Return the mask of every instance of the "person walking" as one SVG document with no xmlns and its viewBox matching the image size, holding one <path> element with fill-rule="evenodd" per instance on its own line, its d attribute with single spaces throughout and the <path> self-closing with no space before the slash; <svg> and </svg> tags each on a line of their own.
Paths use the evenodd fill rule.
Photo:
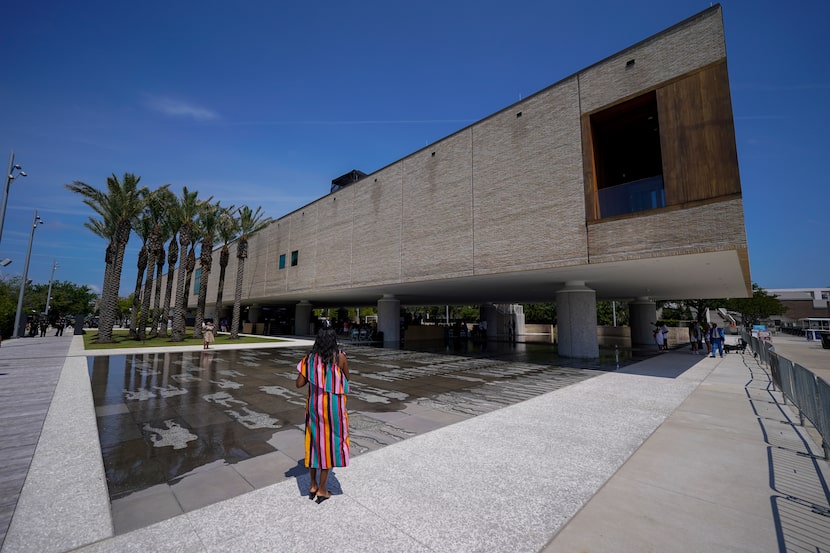
<svg viewBox="0 0 830 553">
<path fill-rule="evenodd" d="M 348 466 L 350 451 L 350 445 L 346 396 L 349 391 L 349 370 L 346 355 L 338 346 L 335 330 L 325 323 L 318 333 L 311 351 L 297 365 L 298 375 L 295 382 L 297 389 L 309 384 L 306 408 L 305 431 L 305 465 L 309 470 L 310 478 L 309 499 L 316 499 L 318 504 L 331 497 L 326 484 L 331 468 Z"/>
<path fill-rule="evenodd" d="M 691 354 L 697 355 L 700 353 L 701 337 L 701 330 L 699 325 L 695 320 L 689 324 L 689 338 L 691 349 Z"/>
<path fill-rule="evenodd" d="M 718 327 L 717 323 L 712 323 L 710 331 L 711 351 L 711 357 L 715 359 L 715 351 L 717 350 L 721 359 L 723 356 L 723 345 L 725 337 L 723 329 Z"/>
</svg>

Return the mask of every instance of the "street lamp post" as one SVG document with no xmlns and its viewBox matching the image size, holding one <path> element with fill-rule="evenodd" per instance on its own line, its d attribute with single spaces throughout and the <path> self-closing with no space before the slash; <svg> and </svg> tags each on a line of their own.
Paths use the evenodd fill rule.
<svg viewBox="0 0 830 553">
<path fill-rule="evenodd" d="M 56 269 L 59 265 L 56 260 L 53 260 L 53 264 L 50 276 L 48 290 L 46 306 L 45 311 L 45 315 L 48 320 L 48 315 L 50 307 L 51 296 L 52 286 L 54 275 Z"/>
<path fill-rule="evenodd" d="M 14 163 L 14 152 L 12 151 L 10 155 L 9 165 L 5 180 L 5 184 L 2 201 L 2 205 L 0 207 L 0 241 L 2 238 L 2 233 L 6 209 L 9 191 L 11 182 L 18 176 L 27 176 L 27 174 L 23 171 L 21 166 Z M 13 174 L 15 170 L 18 171 L 17 175 Z"/>
<path fill-rule="evenodd" d="M 22 313 L 23 299 L 28 276 L 28 271 L 34 235 L 35 230 L 39 224 L 43 224 L 44 222 L 37 214 L 37 210 L 35 210 L 32 225 L 28 247 L 20 289 L 14 325 L 13 337 L 21 337 L 24 333 L 20 326 L 20 321 Z"/>
</svg>

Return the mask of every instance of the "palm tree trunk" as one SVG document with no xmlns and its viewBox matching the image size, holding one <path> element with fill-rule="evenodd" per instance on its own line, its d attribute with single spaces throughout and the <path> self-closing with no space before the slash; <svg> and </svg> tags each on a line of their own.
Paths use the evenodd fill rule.
<svg viewBox="0 0 830 553">
<path fill-rule="evenodd" d="M 232 323 L 230 334 L 230 339 L 238 339 L 241 313 L 241 301 L 245 258 L 238 258 L 238 268 L 236 276 L 233 310 Z"/>
<path fill-rule="evenodd" d="M 136 281 L 130 319 L 129 336 L 132 339 L 138 339 L 138 320 L 141 303 L 141 285 L 148 262 L 148 255 L 146 246 L 142 246 L 138 256 Z"/>
<path fill-rule="evenodd" d="M 110 277 L 110 285 L 111 291 L 101 310 L 101 315 L 99 319 L 99 341 L 104 342 L 113 342 L 112 333 L 115 321 L 120 283 L 120 277 L 123 267 L 123 261 L 127 244 L 127 240 L 118 240 L 114 264 Z M 128 238 L 130 230 L 128 225 L 126 233 Z"/>
<path fill-rule="evenodd" d="M 223 294 L 226 276 L 226 270 L 229 260 L 230 251 L 226 243 L 220 251 L 220 270 L 216 304 L 215 308 L 217 317 L 220 317 L 223 309 Z"/>
<path fill-rule="evenodd" d="M 196 244 L 194 241 L 191 245 L 190 250 L 186 259 L 185 267 L 186 273 L 186 283 L 184 289 L 184 299 L 183 304 L 184 308 L 185 320 L 186 322 L 191 287 L 193 273 L 195 268 L 195 248 Z M 199 337 L 201 337 L 201 329 L 199 329 Z M 185 333 L 186 331 L 186 324 L 185 326 Z"/>
<path fill-rule="evenodd" d="M 161 301 L 162 279 L 164 263 L 164 257 L 165 253 L 163 247 L 157 256 L 156 265 L 155 293 L 152 317 L 151 321 L 152 321 L 150 337 L 154 337 L 158 336 L 159 330 L 159 324 L 161 309 Z"/>
<path fill-rule="evenodd" d="M 212 268 L 212 253 L 213 245 L 212 238 L 208 237 L 203 239 L 201 243 L 200 260 L 200 264 L 201 272 L 194 332 L 194 336 L 202 336 L 201 327 L 204 320 L 208 279 Z M 214 321 L 216 327 L 218 330 L 218 321 Z"/>
<path fill-rule="evenodd" d="M 160 320 L 159 331 L 160 335 L 168 336 L 167 331 L 167 322 L 170 312 L 173 283 L 176 262 L 178 261 L 178 244 L 175 235 L 171 240 L 168 250 L 168 270 L 164 303 L 162 313 L 160 313 Z"/>
<path fill-rule="evenodd" d="M 96 342 L 101 343 L 112 343 L 112 331 L 110 330 L 108 334 L 101 332 L 103 328 L 101 324 L 101 319 L 106 307 L 112 303 L 108 296 L 112 293 L 113 286 L 111 282 L 114 268 L 115 253 L 116 247 L 113 241 L 108 243 L 105 255 L 105 268 L 103 284 L 99 307 L 99 331 L 97 337 Z"/>
<path fill-rule="evenodd" d="M 99 320 L 99 342 L 106 343 L 113 342 L 113 331 L 116 315 L 120 285 L 120 278 L 123 267 L 124 256 L 131 229 L 129 222 L 119 225 L 114 244 L 114 254 L 112 267 L 109 276 L 109 283 L 105 282 L 106 294 L 102 294 L 102 304 Z"/>
<path fill-rule="evenodd" d="M 152 248 L 148 248 L 147 270 L 141 306 L 141 315 L 137 331 L 138 339 L 142 341 L 146 340 L 146 329 L 149 323 L 149 314 L 154 281 L 153 276 L 153 271 L 155 267 L 155 256 L 156 250 Z"/>
<path fill-rule="evenodd" d="M 178 272 L 175 298 L 175 302 L 173 310 L 173 324 L 171 340 L 175 342 L 183 341 L 185 332 L 185 296 L 186 292 L 185 288 L 186 284 L 186 254 L 189 241 L 188 236 L 182 236 L 186 233 L 180 231 L 180 238 L 179 242 L 180 250 L 183 253 Z"/>
</svg>

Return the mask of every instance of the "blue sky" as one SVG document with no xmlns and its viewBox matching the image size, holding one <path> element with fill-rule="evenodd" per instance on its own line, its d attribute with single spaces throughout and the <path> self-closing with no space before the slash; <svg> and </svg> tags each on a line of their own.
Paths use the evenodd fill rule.
<svg viewBox="0 0 830 553">
<path fill-rule="evenodd" d="M 139 2 L 47 1 L 5 3 L 0 48 L 4 76 L 0 82 L 0 163 L 6 164 L 11 150 L 29 176 L 11 184 L 0 254 L 15 261 L 1 273 L 7 278 L 22 273 L 34 210 L 44 219 L 35 236 L 28 278 L 46 284 L 54 260 L 59 264 L 54 278 L 101 288 L 106 244 L 82 226 L 92 212 L 62 185 L 77 180 L 102 188 L 109 174 L 136 173 L 150 188 L 169 183 L 177 193 L 183 185 L 228 204 L 260 206 L 272 217 L 281 216 L 328 193 L 332 179 L 354 168 L 370 173 L 711 6 L 710 1 L 652 0 L 560 2 L 554 1 L 428 0 L 416 3 L 381 1 L 150 1 Z M 830 286 L 828 172 L 830 113 L 830 1 L 735 0 L 722 3 L 752 277 L 764 288 Z M 138 239 L 130 239 L 120 294 L 133 291 Z"/>
</svg>

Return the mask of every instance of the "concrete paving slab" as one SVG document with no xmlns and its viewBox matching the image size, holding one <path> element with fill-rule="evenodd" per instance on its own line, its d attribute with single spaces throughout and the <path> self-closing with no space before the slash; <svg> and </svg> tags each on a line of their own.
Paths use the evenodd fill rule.
<svg viewBox="0 0 830 553">
<path fill-rule="evenodd" d="M 772 551 L 820 548 L 830 539 L 829 518 L 820 514 L 826 498 L 827 463 L 802 454 L 816 445 L 805 442 L 796 426 L 774 432 L 775 414 L 763 392 L 765 373 L 738 356 L 707 360 L 670 352 L 616 372 L 604 374 L 404 440 L 354 458 L 350 467 L 334 470 L 329 484 L 335 496 L 319 505 L 307 499 L 308 473 L 301 467 L 288 467 L 290 479 L 115 537 L 90 544 L 79 551 L 356 551 L 451 552 L 460 551 L 611 551 L 623 553 L 647 551 Z M 302 431 L 296 428 L 275 433 L 284 448 L 302 441 Z M 420 404 L 416 415 L 435 414 L 435 405 Z M 318 539 L 310 539 L 313 527 L 330 531 Z M 532 382 L 517 397 L 532 397 Z M 242 475 L 241 462 L 227 467 Z M 268 472 L 267 462 L 253 470 Z M 510 393 L 510 387 L 500 387 L 496 393 Z M 752 406 L 762 405 L 762 418 Z M 42 551 L 27 546 L 19 551 Z"/>
<path fill-rule="evenodd" d="M 114 533 L 121 534 L 128 532 L 181 515 L 184 511 L 169 485 L 161 484 L 134 493 L 111 502 L 111 510 L 113 521 Z"/>
<path fill-rule="evenodd" d="M 597 495 L 556 537 L 545 549 L 544 553 L 598 552 L 603 551 L 649 553 L 727 552 L 734 553 L 779 553 L 772 516 L 761 516 L 723 507 L 716 502 L 676 492 L 670 487 L 651 485 L 621 477 L 614 477 Z"/>
<path fill-rule="evenodd" d="M 85 359 L 69 357 L 65 361 L 21 495 L 3 545 L 3 551 L 37 551 L 41 553 L 58 552 L 111 536 L 113 530 L 94 412 L 91 389 Z"/>
<path fill-rule="evenodd" d="M 795 445 L 805 437 L 796 427 L 758 416 L 757 405 L 763 405 L 764 412 L 785 421 L 785 410 L 768 410 L 769 396 L 761 402 L 747 389 L 764 389 L 768 384 L 768 375 L 749 359 L 729 355 L 723 360 L 708 359 L 700 364 L 714 364 L 713 371 L 700 386 L 655 432 L 618 472 L 554 538 L 544 549 L 544 553 L 572 551 L 666 552 L 705 551 L 775 552 L 795 550 L 816 551 L 830 534 L 830 517 L 814 517 L 810 524 L 803 512 L 788 521 L 777 506 L 784 500 L 789 511 L 794 513 L 794 504 L 812 504 L 828 497 L 823 481 L 827 463 L 769 443 L 778 441 L 777 434 L 787 434 L 787 440 Z M 794 497 L 783 500 L 777 486 L 786 488 L 792 481 Z M 806 532 L 800 524 L 806 524 L 812 529 Z"/>
</svg>

